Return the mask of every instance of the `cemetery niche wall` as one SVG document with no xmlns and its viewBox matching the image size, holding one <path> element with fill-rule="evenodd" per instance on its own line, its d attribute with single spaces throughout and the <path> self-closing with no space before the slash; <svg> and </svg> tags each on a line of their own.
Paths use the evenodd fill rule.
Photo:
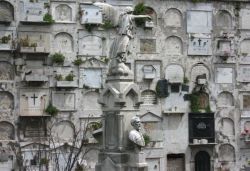
<svg viewBox="0 0 250 171">
<path fill-rule="evenodd" d="M 250 2 L 241 0 L 229 1 L 206 1 L 200 2 L 186 1 L 162 0 L 155 2 L 148 0 L 141 2 L 129 0 L 111 0 L 91 2 L 75 0 L 0 0 L 0 152 L 0 170 L 20 170 L 15 155 L 9 152 L 9 145 L 20 147 L 24 158 L 22 165 L 27 170 L 56 170 L 56 154 L 61 158 L 59 165 L 63 171 L 67 160 L 63 160 L 63 153 L 67 156 L 73 142 L 75 133 L 79 130 L 86 149 L 93 148 L 86 157 L 82 157 L 78 168 L 73 167 L 72 171 L 83 167 L 86 171 L 93 171 L 100 160 L 106 166 L 97 171 L 116 171 L 118 165 L 131 167 L 142 166 L 137 170 L 145 170 L 147 165 L 149 171 L 153 170 L 162 171 L 168 170 L 187 171 L 246 171 L 250 169 L 249 159 L 250 125 L 250 49 Z M 131 150 L 126 151 L 129 145 L 127 134 L 132 128 L 129 122 L 133 115 L 141 119 L 142 132 L 146 138 L 147 144 L 139 153 Z M 48 140 L 52 136 L 56 142 L 56 150 L 49 160 L 45 160 L 50 147 Z M 86 125 L 91 128 L 86 133 L 84 129 Z M 104 150 L 97 156 L 103 146 Z M 106 150 L 111 153 L 103 155 Z"/>
</svg>

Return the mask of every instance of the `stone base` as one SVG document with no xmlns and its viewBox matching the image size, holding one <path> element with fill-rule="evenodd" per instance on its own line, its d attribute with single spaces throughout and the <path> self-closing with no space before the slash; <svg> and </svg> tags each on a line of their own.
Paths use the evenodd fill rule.
<svg viewBox="0 0 250 171">
<path fill-rule="evenodd" d="M 125 153 L 106 152 L 107 153 L 103 152 L 104 153 L 99 153 L 98 160 L 98 162 L 95 168 L 96 171 L 148 171 L 147 164 L 145 160 L 145 154 L 142 152 L 133 152 Z"/>
</svg>

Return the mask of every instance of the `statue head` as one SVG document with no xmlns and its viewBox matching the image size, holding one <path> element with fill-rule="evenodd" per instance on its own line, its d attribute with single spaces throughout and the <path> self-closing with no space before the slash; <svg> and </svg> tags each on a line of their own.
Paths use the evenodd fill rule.
<svg viewBox="0 0 250 171">
<path fill-rule="evenodd" d="M 131 7 L 125 7 L 124 12 L 127 13 L 132 13 L 133 12 L 133 8 Z"/>
<path fill-rule="evenodd" d="M 135 116 L 133 118 L 132 116 L 131 123 L 131 124 L 135 130 L 140 131 L 141 129 L 141 122 L 139 117 Z"/>
</svg>

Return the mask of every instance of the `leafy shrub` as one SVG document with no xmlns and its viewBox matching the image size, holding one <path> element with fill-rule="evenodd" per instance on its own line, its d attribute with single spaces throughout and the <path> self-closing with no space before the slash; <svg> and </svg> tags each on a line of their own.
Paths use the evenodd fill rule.
<svg viewBox="0 0 250 171">
<path fill-rule="evenodd" d="M 73 81 L 74 79 L 74 75 L 71 73 L 69 73 L 65 78 L 66 81 Z"/>
<path fill-rule="evenodd" d="M 43 21 L 47 22 L 51 24 L 54 23 L 54 19 L 53 21 L 52 15 L 51 15 L 48 13 L 46 13 L 43 18 Z"/>
<path fill-rule="evenodd" d="M 54 63 L 63 64 L 65 59 L 65 56 L 63 54 L 59 53 L 54 53 L 56 54 L 52 55 L 52 62 Z"/>
<path fill-rule="evenodd" d="M 81 58 L 76 59 L 73 63 L 75 63 L 73 64 L 79 66 L 80 65 L 84 62 L 83 61 Z"/>
<path fill-rule="evenodd" d="M 46 109 L 45 108 L 45 112 L 51 115 L 52 116 L 54 116 L 58 114 L 59 110 L 54 106 L 50 103 Z"/>
<path fill-rule="evenodd" d="M 143 137 L 145 142 L 145 146 L 146 146 L 150 143 L 151 139 L 149 135 L 145 134 L 143 134 Z"/>
</svg>

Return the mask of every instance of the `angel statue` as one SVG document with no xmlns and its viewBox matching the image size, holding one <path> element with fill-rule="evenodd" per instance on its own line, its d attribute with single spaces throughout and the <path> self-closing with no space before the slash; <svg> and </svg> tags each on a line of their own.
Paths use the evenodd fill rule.
<svg viewBox="0 0 250 171">
<path fill-rule="evenodd" d="M 144 18 L 149 20 L 152 18 L 148 15 L 133 15 L 133 8 L 129 7 L 127 7 L 122 10 L 120 8 L 112 6 L 108 4 L 104 3 L 97 2 L 93 5 L 100 7 L 104 16 L 105 21 L 106 20 L 110 20 L 113 25 L 113 26 L 118 28 L 118 35 L 115 39 L 112 45 L 110 50 L 110 54 L 111 62 L 109 68 L 108 75 L 115 76 L 115 75 L 124 76 L 131 74 L 132 74 L 130 70 L 125 64 L 128 53 L 128 46 L 131 39 L 133 39 L 133 21 L 137 18 Z"/>
</svg>

